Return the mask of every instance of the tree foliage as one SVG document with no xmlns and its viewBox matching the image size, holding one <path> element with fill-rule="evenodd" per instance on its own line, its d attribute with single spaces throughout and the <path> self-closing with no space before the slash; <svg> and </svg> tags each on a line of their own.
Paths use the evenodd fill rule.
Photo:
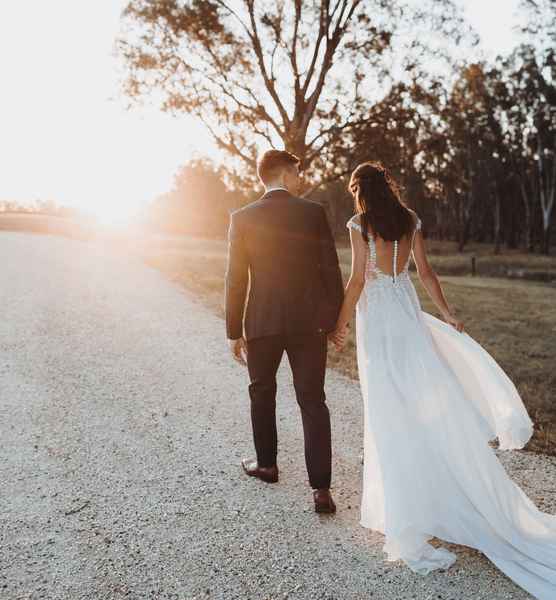
<svg viewBox="0 0 556 600">
<path fill-rule="evenodd" d="M 164 110 L 190 113 L 201 119 L 220 147 L 246 164 L 252 173 L 260 147 L 279 146 L 294 153 L 321 178 L 341 175 L 335 160 L 336 147 L 345 140 L 345 133 L 366 124 L 370 107 L 384 96 L 395 77 L 413 80 L 429 78 L 433 58 L 444 70 L 452 57 L 446 46 L 462 41 L 473 42 L 452 0 L 425 0 L 419 8 L 412 8 L 413 4 L 380 0 L 316 0 L 311 2 L 276 0 L 131 0 L 124 12 L 124 33 L 120 41 L 120 49 L 128 69 L 126 92 L 132 98 L 157 97 Z M 422 31 L 436 29 L 436 37 L 426 45 Z"/>
<path fill-rule="evenodd" d="M 523 28 L 521 41 L 512 53 L 492 61 L 481 60 L 471 51 L 476 40 L 451 0 L 425 0 L 415 9 L 415 3 L 362 0 L 130 0 L 124 13 L 124 31 L 119 46 L 127 67 L 126 90 L 131 99 L 153 98 L 165 110 L 196 115 L 232 160 L 236 186 L 253 182 L 255 159 L 262 147 L 283 147 L 301 157 L 307 170 L 307 190 L 325 183 L 313 196 L 326 204 L 334 230 L 343 232 L 345 219 L 352 209 L 343 178 L 361 160 L 381 159 L 404 185 L 406 201 L 418 209 L 430 235 L 457 240 L 461 250 L 471 240 L 493 242 L 498 252 L 504 245 L 548 252 L 555 218 L 556 184 L 556 0 L 522 0 Z M 220 223 L 237 200 L 214 188 L 203 209 Z M 178 186 L 167 199 L 166 208 L 187 195 L 177 194 Z"/>
<path fill-rule="evenodd" d="M 173 188 L 168 192 L 159 196 L 149 207 L 148 222 L 155 228 L 169 232 L 222 237 L 228 228 L 229 211 L 244 204 L 246 200 L 241 193 L 229 189 L 224 182 L 224 173 L 211 162 L 205 159 L 196 159 L 182 166 L 175 175 Z"/>
</svg>

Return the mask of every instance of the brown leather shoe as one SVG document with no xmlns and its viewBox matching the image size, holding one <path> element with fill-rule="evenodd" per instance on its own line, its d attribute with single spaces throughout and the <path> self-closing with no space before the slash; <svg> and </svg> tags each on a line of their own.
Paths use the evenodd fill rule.
<svg viewBox="0 0 556 600">
<path fill-rule="evenodd" d="M 313 495 L 315 506 L 315 512 L 320 513 L 336 513 L 336 506 L 333 500 L 329 489 L 322 488 L 324 489 L 317 489 L 313 491 Z"/>
<path fill-rule="evenodd" d="M 276 465 L 269 467 L 259 467 L 256 460 L 243 459 L 241 463 L 244 471 L 248 475 L 259 479 L 268 483 L 276 483 L 278 480 L 278 469 Z"/>
</svg>

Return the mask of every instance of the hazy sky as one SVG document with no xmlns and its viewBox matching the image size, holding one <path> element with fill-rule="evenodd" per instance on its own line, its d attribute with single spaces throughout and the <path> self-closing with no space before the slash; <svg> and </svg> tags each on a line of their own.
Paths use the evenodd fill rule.
<svg viewBox="0 0 556 600">
<path fill-rule="evenodd" d="M 176 168 L 194 155 L 211 153 L 212 144 L 201 127 L 191 119 L 170 117 L 151 109 L 126 111 L 118 95 L 116 62 L 112 55 L 114 38 L 119 28 L 119 14 L 125 0 L 26 0 L 1 0 L 0 6 L 0 200 L 31 201 L 35 199 L 53 199 L 60 203 L 90 209 L 97 213 L 113 212 L 123 216 L 169 188 Z M 489 53 L 503 52 L 513 46 L 516 0 L 460 0 Z"/>
</svg>

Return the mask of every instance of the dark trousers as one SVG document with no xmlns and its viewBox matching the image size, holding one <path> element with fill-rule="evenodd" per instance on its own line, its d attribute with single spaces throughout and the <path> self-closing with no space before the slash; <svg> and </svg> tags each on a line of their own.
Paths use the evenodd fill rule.
<svg viewBox="0 0 556 600">
<path fill-rule="evenodd" d="M 311 488 L 329 488 L 331 480 L 331 437 L 330 418 L 324 390 L 324 385 L 327 351 L 327 338 L 325 333 L 314 334 L 276 335 L 252 339 L 247 342 L 248 350 L 248 369 L 251 382 L 249 388 L 251 403 L 251 414 L 254 442 L 259 466 L 266 467 L 275 465 L 277 456 L 276 403 L 276 374 L 284 352 L 287 354 L 292 371 L 297 401 L 301 410 L 305 445 L 305 459 Z"/>
</svg>

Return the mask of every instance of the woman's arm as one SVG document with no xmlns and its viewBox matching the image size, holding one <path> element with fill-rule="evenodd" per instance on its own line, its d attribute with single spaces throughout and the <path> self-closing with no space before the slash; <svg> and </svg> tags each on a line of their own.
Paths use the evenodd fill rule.
<svg viewBox="0 0 556 600">
<path fill-rule="evenodd" d="M 454 316 L 449 306 L 444 294 L 437 275 L 431 266 L 428 260 L 424 239 L 420 230 L 415 232 L 413 248 L 413 256 L 416 266 L 418 275 L 431 299 L 438 309 L 446 322 L 453 326 L 459 331 L 463 331 L 464 327 L 463 323 Z"/>
<path fill-rule="evenodd" d="M 356 228 L 350 228 L 350 236 L 352 252 L 352 259 L 350 276 L 346 286 L 344 298 L 337 322 L 335 330 L 332 334 L 331 338 L 339 350 L 345 341 L 346 329 L 362 291 L 365 283 L 365 272 L 367 257 L 368 247 L 361 233 Z"/>
</svg>

